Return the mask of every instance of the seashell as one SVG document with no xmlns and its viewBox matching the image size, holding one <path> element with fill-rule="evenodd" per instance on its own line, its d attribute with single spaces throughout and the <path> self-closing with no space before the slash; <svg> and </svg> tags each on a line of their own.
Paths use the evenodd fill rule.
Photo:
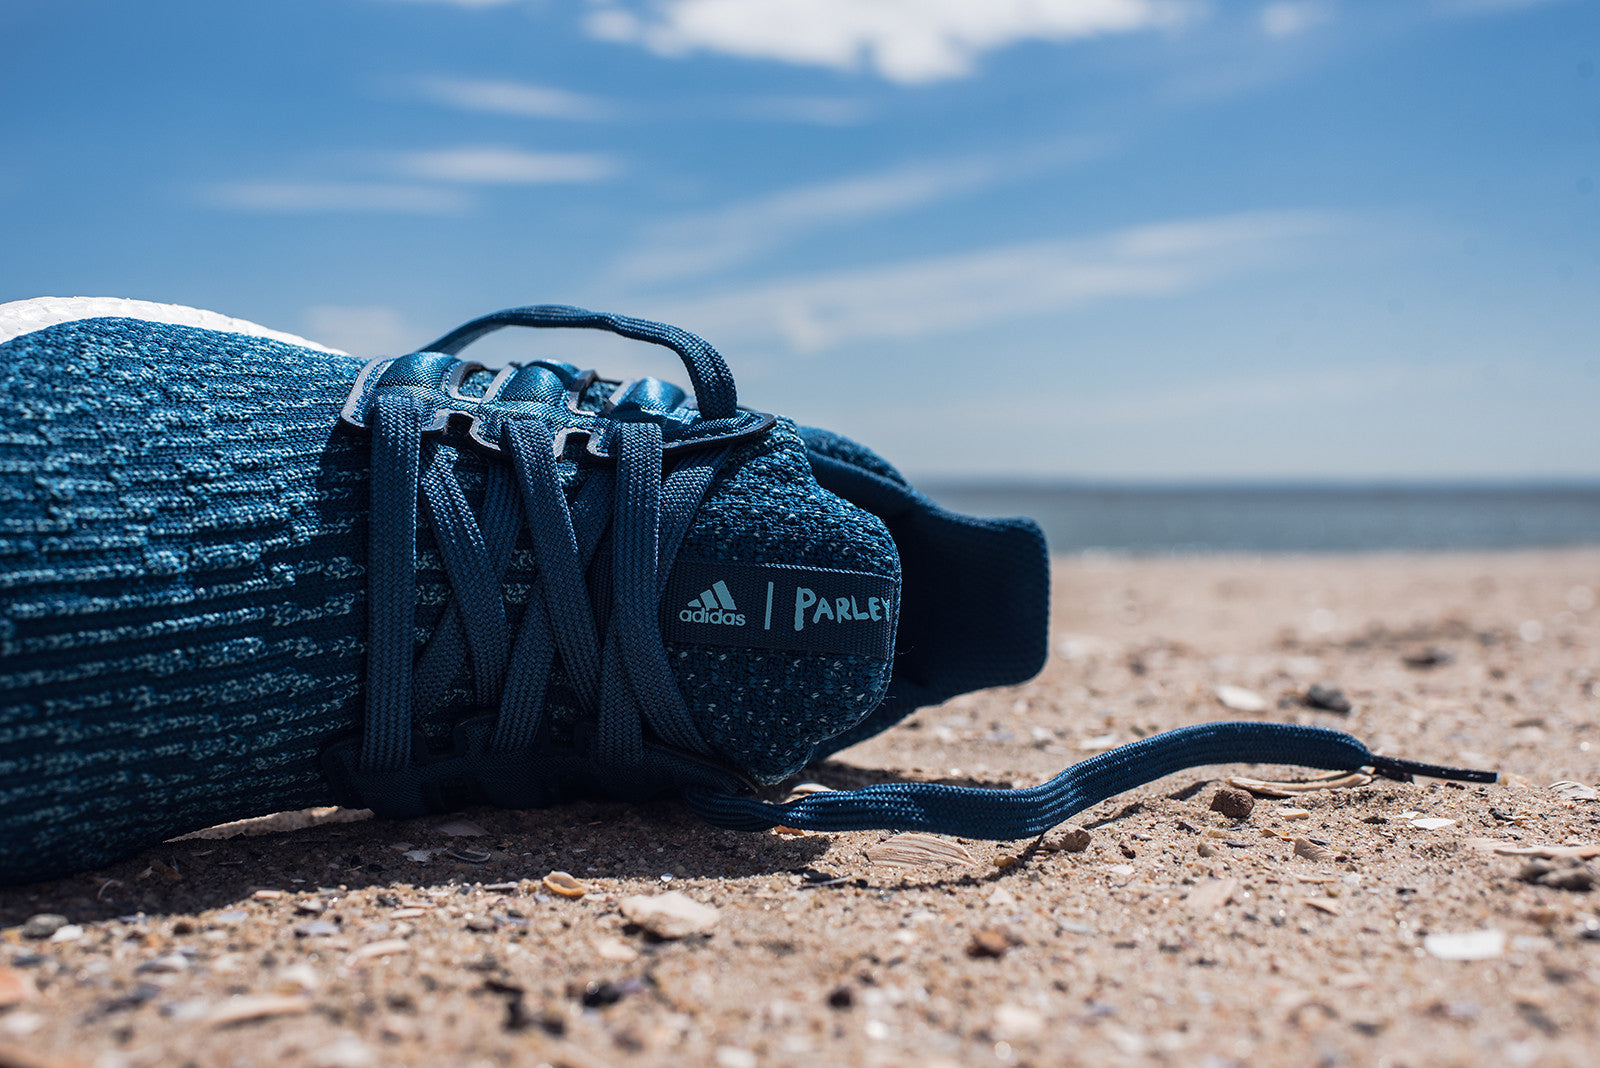
<svg viewBox="0 0 1600 1068">
<path fill-rule="evenodd" d="M 543 878 L 543 885 L 553 893 L 568 899 L 579 899 L 585 896 L 588 891 L 587 886 L 570 874 L 564 871 L 552 871 Z"/>
<path fill-rule="evenodd" d="M 1294 853 L 1306 859 L 1319 862 L 1333 859 L 1336 855 L 1335 851 L 1327 847 L 1314 842 L 1307 838 L 1302 837 L 1294 839 Z"/>
<path fill-rule="evenodd" d="M 867 849 L 864 854 L 869 862 L 877 865 L 897 867 L 914 867 L 935 864 L 953 864 L 976 865 L 976 861 L 969 851 L 958 843 L 935 835 L 918 832 L 906 832 L 892 837 Z"/>
</svg>

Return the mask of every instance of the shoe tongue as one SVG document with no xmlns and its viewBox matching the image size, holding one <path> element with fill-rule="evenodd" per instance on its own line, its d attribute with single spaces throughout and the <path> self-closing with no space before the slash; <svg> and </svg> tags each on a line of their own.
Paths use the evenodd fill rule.
<svg viewBox="0 0 1600 1068">
<path fill-rule="evenodd" d="M 817 486 L 794 428 L 781 421 L 768 441 L 733 458 L 701 506 L 674 562 L 661 606 L 661 628 L 670 663 L 689 711 L 711 748 L 757 780 L 776 781 L 804 767 L 819 743 L 851 728 L 880 704 L 890 680 L 900 589 L 899 563 L 893 540 L 881 520 Z"/>
</svg>

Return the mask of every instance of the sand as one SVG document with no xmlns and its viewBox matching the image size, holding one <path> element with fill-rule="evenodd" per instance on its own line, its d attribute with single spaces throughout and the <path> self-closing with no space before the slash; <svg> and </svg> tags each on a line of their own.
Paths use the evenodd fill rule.
<svg viewBox="0 0 1600 1068">
<path fill-rule="evenodd" d="M 880 847 L 889 834 L 747 835 L 707 829 L 677 805 L 585 804 L 534 813 L 484 810 L 398 824 L 323 811 L 171 843 L 105 871 L 0 895 L 0 1065 L 712 1064 L 717 1065 L 1393 1064 L 1600 1064 L 1600 893 L 1524 881 L 1528 857 L 1493 850 L 1600 843 L 1600 801 L 1563 797 L 1549 783 L 1600 781 L 1600 549 L 1487 555 L 1058 560 L 1051 662 L 1029 685 L 956 699 L 805 774 L 835 788 L 906 776 L 1006 786 L 1031 784 L 1112 743 L 1211 718 L 1254 718 L 1342 727 L 1390 755 L 1497 768 L 1511 780 L 1491 787 L 1381 781 L 1256 802 L 1243 821 L 1209 809 L 1223 776 L 1305 777 L 1295 769 L 1205 768 L 1169 777 L 1081 814 L 1090 844 L 1078 854 L 1026 842 Z M 657 939 L 622 914 L 656 925 L 661 903 L 626 900 L 677 891 L 717 913 L 674 912 L 684 937 Z M 1318 681 L 1340 688 L 1354 706 L 1347 715 L 1309 709 L 1298 698 Z M 18 926 L 39 912 L 60 914 L 72 925 L 45 940 L 24 938 Z M 1259 713 L 1224 709 L 1215 689 L 1236 685 L 1265 699 Z M 541 882 L 550 870 L 568 871 L 588 892 L 569 900 Z M 1545 880 L 1581 885 L 1584 860 L 1559 860 Z"/>
</svg>

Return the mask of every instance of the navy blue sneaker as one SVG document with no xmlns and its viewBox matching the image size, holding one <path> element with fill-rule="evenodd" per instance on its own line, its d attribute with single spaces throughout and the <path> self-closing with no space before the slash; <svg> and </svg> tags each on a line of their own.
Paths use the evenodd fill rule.
<svg viewBox="0 0 1600 1068">
<path fill-rule="evenodd" d="M 1086 762 L 1033 790 L 989 791 L 902 782 L 772 806 L 753 791 L 953 694 L 1030 679 L 1046 659 L 1049 567 L 1043 535 L 1029 519 L 975 519 L 939 509 L 875 454 L 847 439 L 739 405 L 729 368 L 708 343 L 674 327 L 558 306 L 515 308 L 471 322 L 415 353 L 368 362 L 213 313 L 141 302 L 50 298 L 0 306 L 0 884 L 92 869 L 189 830 L 281 810 L 336 803 L 407 817 L 479 803 L 533 808 L 583 794 L 641 801 L 673 793 L 723 827 L 913 828 L 1000 839 L 1035 835 L 1104 797 L 1188 765 L 1235 760 L 1455 774 L 1375 756 L 1340 732 L 1267 724 L 1214 724 L 1151 738 Z M 598 328 L 672 349 L 684 363 L 692 391 L 650 377 L 621 383 L 559 361 L 535 359 L 496 371 L 458 356 L 478 336 L 510 326 Z"/>
</svg>

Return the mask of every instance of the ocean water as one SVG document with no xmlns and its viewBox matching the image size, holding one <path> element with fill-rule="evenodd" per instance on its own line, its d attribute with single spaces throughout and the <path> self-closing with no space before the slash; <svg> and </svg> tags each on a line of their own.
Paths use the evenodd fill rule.
<svg viewBox="0 0 1600 1068">
<path fill-rule="evenodd" d="M 1053 552 L 1103 551 L 1136 554 L 1327 552 L 1399 550 L 1469 550 L 1600 545 L 1600 484 L 1516 485 L 1206 485 L 1152 486 L 1022 483 L 990 485 L 936 484 L 923 490 L 946 507 L 978 515 L 1029 515 L 1041 524 Z"/>
</svg>

